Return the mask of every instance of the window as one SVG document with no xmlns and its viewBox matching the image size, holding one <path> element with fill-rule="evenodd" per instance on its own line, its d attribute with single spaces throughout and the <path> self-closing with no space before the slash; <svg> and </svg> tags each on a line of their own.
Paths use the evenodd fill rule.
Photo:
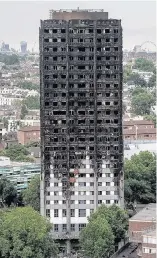
<svg viewBox="0 0 157 258">
<path fill-rule="evenodd" d="M 106 191 L 106 195 L 110 195 L 110 191 Z"/>
<path fill-rule="evenodd" d="M 62 212 L 62 217 L 66 217 L 66 209 L 63 209 Z"/>
<path fill-rule="evenodd" d="M 46 209 L 46 217 L 50 217 L 50 209 Z"/>
<path fill-rule="evenodd" d="M 48 196 L 50 196 L 50 192 L 48 190 L 47 195 Z"/>
<path fill-rule="evenodd" d="M 106 177 L 110 177 L 110 173 L 106 173 Z"/>
<path fill-rule="evenodd" d="M 94 195 L 94 191 L 90 191 L 90 195 Z"/>
<path fill-rule="evenodd" d="M 90 204 L 94 204 L 94 200 L 90 200 Z"/>
<path fill-rule="evenodd" d="M 143 240 L 144 243 L 156 244 L 156 239 L 151 237 L 144 237 Z"/>
<path fill-rule="evenodd" d="M 86 217 L 86 209 L 79 209 L 79 217 Z"/>
<path fill-rule="evenodd" d="M 98 200 L 98 204 L 102 204 L 102 200 Z"/>
<path fill-rule="evenodd" d="M 79 186 L 86 186 L 86 183 L 84 182 L 79 182 Z"/>
<path fill-rule="evenodd" d="M 54 183 L 54 186 L 57 187 L 58 187 L 58 183 Z"/>
<path fill-rule="evenodd" d="M 75 230 L 75 224 L 71 224 L 71 231 L 74 232 Z"/>
<path fill-rule="evenodd" d="M 66 232 L 67 228 L 67 225 L 66 224 L 62 224 L 62 231 L 65 232 Z"/>
<path fill-rule="evenodd" d="M 90 186 L 94 186 L 94 182 L 90 182 Z"/>
<path fill-rule="evenodd" d="M 54 191 L 54 196 L 58 196 L 59 195 L 58 191 Z"/>
<path fill-rule="evenodd" d="M 46 200 L 46 204 L 49 205 L 50 204 L 50 200 Z"/>
<path fill-rule="evenodd" d="M 58 224 L 54 224 L 54 232 L 58 232 Z"/>
<path fill-rule="evenodd" d="M 149 248 L 143 248 L 143 252 L 145 253 L 149 253 Z"/>
<path fill-rule="evenodd" d="M 71 200 L 71 204 L 75 204 L 75 201 L 73 200 Z"/>
<path fill-rule="evenodd" d="M 98 182 L 98 186 L 102 186 L 102 182 Z"/>
<path fill-rule="evenodd" d="M 102 195 L 102 191 L 98 191 L 98 195 Z"/>
<path fill-rule="evenodd" d="M 63 199 L 62 204 L 66 204 L 66 200 L 64 200 Z"/>
<path fill-rule="evenodd" d="M 106 186 L 110 186 L 110 182 L 106 182 Z"/>
<path fill-rule="evenodd" d="M 85 226 L 86 228 L 86 224 L 79 224 L 79 231 L 81 231 Z"/>
<path fill-rule="evenodd" d="M 86 204 L 86 200 L 79 200 L 79 204 Z"/>
<path fill-rule="evenodd" d="M 75 217 L 75 209 L 71 209 L 71 217 Z"/>
<path fill-rule="evenodd" d="M 54 200 L 54 204 L 58 204 L 58 200 Z"/>
<path fill-rule="evenodd" d="M 79 191 L 79 195 L 86 195 L 86 191 Z"/>
<path fill-rule="evenodd" d="M 106 200 L 106 204 L 110 204 L 110 200 Z"/>
<path fill-rule="evenodd" d="M 54 209 L 54 217 L 58 217 L 58 209 Z"/>
</svg>

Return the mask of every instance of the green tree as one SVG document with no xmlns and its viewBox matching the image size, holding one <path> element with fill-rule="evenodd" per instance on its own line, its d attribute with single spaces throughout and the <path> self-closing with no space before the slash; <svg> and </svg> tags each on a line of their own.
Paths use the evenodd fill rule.
<svg viewBox="0 0 157 258">
<path fill-rule="evenodd" d="M 99 216 L 106 219 L 109 224 L 110 225 L 114 235 L 114 239 L 115 243 L 117 243 L 122 239 L 125 237 L 126 232 L 128 228 L 128 216 L 127 212 L 116 205 L 115 204 L 108 207 L 103 204 L 98 208 L 96 212 L 92 213 L 92 214 L 89 219 L 89 221 L 95 220 Z"/>
<path fill-rule="evenodd" d="M 123 82 L 126 83 L 128 82 L 128 78 L 130 77 L 132 73 L 131 64 L 128 64 L 124 66 L 123 73 Z"/>
<path fill-rule="evenodd" d="M 130 160 L 126 160 L 125 163 L 124 170 L 125 168 L 125 199 L 127 203 L 134 202 L 142 203 L 146 203 L 155 202 L 156 198 L 155 199 L 156 193 L 156 159 L 155 154 L 153 154 L 147 151 L 143 151 L 145 152 L 140 152 L 137 156 L 136 154 L 132 156 Z"/>
<path fill-rule="evenodd" d="M 4 63 L 6 65 L 12 65 L 19 64 L 19 59 L 18 55 L 14 54 L 10 55 L 0 53 L 0 62 Z"/>
<path fill-rule="evenodd" d="M 34 159 L 31 157 L 29 157 L 29 153 L 30 154 L 28 150 L 25 146 L 19 144 L 17 145 L 11 146 L 1 151 L 0 152 L 0 156 L 5 156 L 9 157 L 12 161 L 17 161 L 30 162 L 34 162 Z"/>
<path fill-rule="evenodd" d="M 5 117 L 4 116 L 2 120 L 1 118 L 1 121 L 4 125 L 4 129 L 5 127 L 8 131 L 8 125 L 9 123 L 7 118 Z"/>
<path fill-rule="evenodd" d="M 15 203 L 17 196 L 17 191 L 13 184 L 10 181 L 5 178 L 1 178 L 0 181 L 0 202 L 5 206 L 9 206 L 13 203 Z"/>
<path fill-rule="evenodd" d="M 151 188 L 150 184 L 148 185 L 146 181 L 142 180 L 140 180 L 129 178 L 125 183 L 125 200 L 127 204 L 132 203 L 139 202 L 137 203 L 147 204 L 155 201 L 155 197 L 153 193 L 151 192 Z"/>
<path fill-rule="evenodd" d="M 26 105 L 27 108 L 30 109 L 39 109 L 40 107 L 40 99 L 39 95 L 35 95 L 37 96 L 29 96 L 25 99 L 23 100 L 23 104 Z"/>
<path fill-rule="evenodd" d="M 21 162 L 33 162 L 31 163 L 35 162 L 35 159 L 33 157 L 25 156 L 24 154 L 20 154 L 20 155 L 16 157 L 15 161 L 19 162 L 23 161 Z"/>
<path fill-rule="evenodd" d="M 128 84 L 134 84 L 136 86 L 147 87 L 147 82 L 142 78 L 141 77 L 138 73 L 132 73 L 128 78 Z"/>
<path fill-rule="evenodd" d="M 156 74 L 153 74 L 150 78 L 148 82 L 148 87 L 151 88 L 156 87 Z"/>
<path fill-rule="evenodd" d="M 18 99 L 16 100 L 14 100 L 12 104 L 13 108 L 17 109 L 21 109 L 22 103 L 22 101 Z"/>
<path fill-rule="evenodd" d="M 132 112 L 136 115 L 142 115 L 140 116 L 149 115 L 151 110 L 151 106 L 155 105 L 155 99 L 153 95 L 149 92 L 142 92 L 144 93 L 140 93 L 137 95 L 133 95 L 131 101 Z"/>
<path fill-rule="evenodd" d="M 106 217 L 97 216 L 97 218 L 93 220 L 90 221 L 85 228 L 81 231 L 80 238 L 80 242 L 81 248 L 85 256 L 85 257 L 92 258 L 109 258 L 114 252 L 114 236 L 110 226 L 105 218 Z"/>
<path fill-rule="evenodd" d="M 154 114 L 149 114 L 151 115 L 147 115 L 143 118 L 149 121 L 152 121 L 154 123 L 154 127 L 156 127 L 156 115 Z"/>
<path fill-rule="evenodd" d="M 29 81 L 25 81 L 21 83 L 20 82 L 20 86 L 22 89 L 35 90 L 39 91 L 40 89 L 39 85 L 31 82 Z"/>
<path fill-rule="evenodd" d="M 147 93 L 146 89 L 143 88 L 139 86 L 135 87 L 135 88 L 131 90 L 131 95 L 133 96 L 137 96 L 139 94 L 143 93 L 147 94 Z"/>
<path fill-rule="evenodd" d="M 24 203 L 25 205 L 29 205 L 35 209 L 36 211 L 40 211 L 40 176 L 38 175 L 33 178 L 32 179 L 27 189 L 24 190 L 22 194 Z"/>
<path fill-rule="evenodd" d="M 26 207 L 22 208 L 15 208 L 7 212 L 0 213 L 0 257 L 9 258 L 13 257 L 28 258 L 46 258 L 57 257 L 58 249 L 56 245 L 52 239 L 49 233 L 51 229 L 51 226 L 49 222 L 37 212 L 30 207 Z"/>
<path fill-rule="evenodd" d="M 20 118 L 23 119 L 24 119 L 27 114 L 28 114 L 28 111 L 26 105 L 22 105 L 21 109 L 21 113 Z"/>
<path fill-rule="evenodd" d="M 135 60 L 134 70 L 135 69 L 137 69 L 143 71 L 149 72 L 153 72 L 155 68 L 154 63 L 151 61 L 144 58 L 139 58 Z"/>
</svg>

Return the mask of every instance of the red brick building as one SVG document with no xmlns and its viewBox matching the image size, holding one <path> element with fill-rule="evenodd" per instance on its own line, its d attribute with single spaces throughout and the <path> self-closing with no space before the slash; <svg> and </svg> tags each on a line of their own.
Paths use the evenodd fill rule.
<svg viewBox="0 0 157 258">
<path fill-rule="evenodd" d="M 155 257 L 156 247 L 156 243 L 154 239 L 154 235 L 156 234 L 156 205 L 157 204 L 153 203 L 146 206 L 146 207 L 129 219 L 129 241 L 135 243 L 137 243 L 139 247 L 137 251 L 138 256 L 142 258 L 153 258 Z"/>
<path fill-rule="evenodd" d="M 152 121 L 144 120 L 131 120 L 129 121 L 124 121 L 123 124 L 123 130 L 124 140 L 156 140 L 156 128 L 154 128 L 154 123 Z"/>
<path fill-rule="evenodd" d="M 23 145 L 33 142 L 39 142 L 40 140 L 40 127 L 38 126 L 27 126 L 29 127 L 24 127 L 18 130 L 20 131 L 17 132 L 18 142 L 19 143 Z"/>
</svg>

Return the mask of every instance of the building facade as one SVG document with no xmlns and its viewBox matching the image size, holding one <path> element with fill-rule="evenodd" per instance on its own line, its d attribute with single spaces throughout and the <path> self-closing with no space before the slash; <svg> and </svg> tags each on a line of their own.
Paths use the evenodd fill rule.
<svg viewBox="0 0 157 258">
<path fill-rule="evenodd" d="M 138 244 L 137 253 L 138 257 L 146 258 L 147 257 L 152 257 L 152 258 L 156 257 L 156 203 L 151 203 L 145 206 L 145 207 L 132 217 L 129 220 L 129 242 Z"/>
<path fill-rule="evenodd" d="M 41 116 L 41 162 L 42 166 L 41 179 L 41 214 L 45 216 L 49 217 L 54 226 L 54 237 L 61 239 L 69 239 L 78 238 L 79 232 L 87 223 L 87 217 L 103 203 L 107 205 L 116 204 L 123 206 L 123 151 L 122 128 L 122 32 L 121 21 L 116 19 L 108 19 L 108 14 L 100 10 L 96 11 L 92 10 L 61 11 L 50 11 L 51 19 L 41 21 L 40 34 L 40 84 L 41 108 L 40 112 Z"/>
<path fill-rule="evenodd" d="M 145 141 L 143 140 L 148 140 L 153 141 L 151 140 L 156 140 L 156 129 L 153 121 L 143 120 L 132 120 L 128 121 L 124 121 L 123 124 L 123 136 L 124 140 L 131 141 L 138 140 Z"/>
<path fill-rule="evenodd" d="M 29 183 L 34 176 L 39 175 L 40 175 L 41 170 L 41 166 L 40 164 L 26 163 L 13 162 L 11 163 L 8 159 L 10 158 L 4 157 L 0 157 L 0 177 L 4 177 L 6 178 L 13 183 L 19 193 L 23 190 L 27 188 Z"/>
<path fill-rule="evenodd" d="M 27 126 L 25 127 L 24 127 L 18 130 L 17 134 L 18 142 L 19 143 L 23 145 L 28 144 L 34 142 L 39 142 L 40 140 L 40 127 L 38 126 Z"/>
<path fill-rule="evenodd" d="M 145 234 L 150 232 L 156 230 L 156 203 L 151 203 L 145 206 L 147 207 L 144 208 L 132 217 L 129 220 L 129 236 L 130 242 L 142 243 L 142 239 Z"/>
<path fill-rule="evenodd" d="M 143 235 L 141 250 L 140 248 L 138 253 L 139 255 L 139 257 L 146 258 L 156 258 L 157 248 L 157 243 L 156 230 L 154 230 L 150 232 Z"/>
</svg>

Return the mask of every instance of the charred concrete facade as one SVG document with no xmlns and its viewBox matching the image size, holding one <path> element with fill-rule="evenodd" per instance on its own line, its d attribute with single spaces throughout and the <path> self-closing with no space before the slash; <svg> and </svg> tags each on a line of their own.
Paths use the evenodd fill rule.
<svg viewBox="0 0 157 258">
<path fill-rule="evenodd" d="M 123 206 L 123 151 L 122 128 L 122 29 L 120 20 L 112 19 L 108 19 L 108 13 L 101 11 L 89 10 L 61 11 L 51 11 L 51 19 L 47 20 L 41 21 L 40 34 L 40 38 L 41 112 L 41 154 L 42 162 L 41 185 L 41 214 L 50 218 L 54 225 L 54 237 L 61 239 L 77 239 L 79 235 L 79 231 L 86 225 L 88 216 L 102 203 L 109 205 L 114 203 Z"/>
</svg>

